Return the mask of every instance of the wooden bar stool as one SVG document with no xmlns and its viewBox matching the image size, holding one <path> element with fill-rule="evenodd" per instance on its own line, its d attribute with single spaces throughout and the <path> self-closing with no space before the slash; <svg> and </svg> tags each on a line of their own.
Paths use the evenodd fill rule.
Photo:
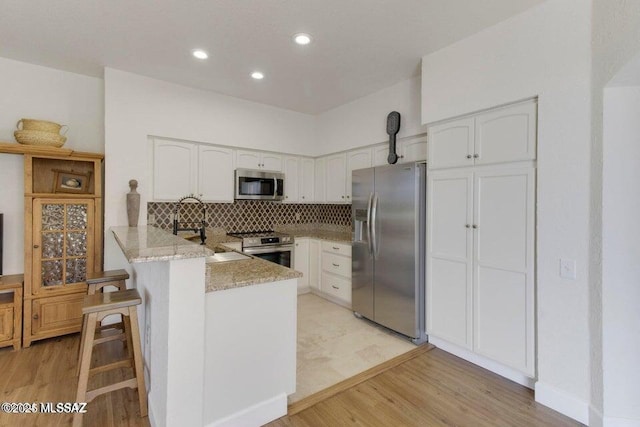
<svg viewBox="0 0 640 427">
<path fill-rule="evenodd" d="M 89 402 L 99 395 L 124 388 L 138 389 L 138 393 L 141 417 L 147 416 L 147 399 L 144 379 L 143 364 L 137 315 L 137 305 L 141 304 L 141 298 L 136 288 L 122 291 L 101 293 L 86 296 L 83 305 L 83 313 L 86 319 L 82 333 L 81 346 L 81 355 L 76 402 Z M 121 314 L 126 324 L 126 331 L 128 348 L 132 350 L 133 358 L 129 357 L 125 359 L 91 369 L 91 362 L 97 324 L 105 317 L 114 314 Z M 92 390 L 87 390 L 89 376 L 113 369 L 132 366 L 134 370 L 134 377 L 117 383 Z M 80 426 L 82 422 L 82 414 L 74 414 L 73 426 Z"/>
<path fill-rule="evenodd" d="M 86 281 L 88 286 L 88 295 L 93 295 L 100 291 L 104 292 L 105 286 L 112 286 L 116 287 L 118 291 L 126 290 L 126 280 L 130 277 L 125 269 L 114 270 L 88 273 Z M 126 327 L 125 323 L 122 319 L 121 322 L 104 325 L 100 322 L 96 329 L 97 335 L 94 339 L 94 345 L 115 340 L 126 341 Z M 82 355 L 82 344 L 79 348 L 77 370 L 76 375 L 79 375 Z M 83 316 L 83 327 L 83 332 L 87 326 L 87 315 Z M 131 356 L 129 346 L 128 348 L 129 356 Z"/>
</svg>

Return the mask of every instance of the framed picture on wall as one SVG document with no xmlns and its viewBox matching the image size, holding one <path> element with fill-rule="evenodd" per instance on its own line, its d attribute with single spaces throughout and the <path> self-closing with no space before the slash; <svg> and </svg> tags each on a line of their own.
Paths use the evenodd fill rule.
<svg viewBox="0 0 640 427">
<path fill-rule="evenodd" d="M 56 170 L 54 169 L 55 176 L 54 181 L 54 193 L 69 193 L 84 194 L 88 193 L 89 187 L 89 181 L 91 176 L 91 172 L 84 173 L 80 173 L 72 171 Z"/>
</svg>

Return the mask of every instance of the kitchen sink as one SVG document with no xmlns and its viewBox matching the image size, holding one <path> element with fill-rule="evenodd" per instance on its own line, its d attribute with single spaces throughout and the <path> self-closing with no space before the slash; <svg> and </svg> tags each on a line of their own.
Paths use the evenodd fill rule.
<svg viewBox="0 0 640 427">
<path fill-rule="evenodd" d="M 218 252 L 218 249 L 216 249 L 216 255 L 210 256 L 205 259 L 206 263 L 213 263 L 234 261 L 248 259 L 252 257 L 233 251 L 223 252 Z"/>
</svg>

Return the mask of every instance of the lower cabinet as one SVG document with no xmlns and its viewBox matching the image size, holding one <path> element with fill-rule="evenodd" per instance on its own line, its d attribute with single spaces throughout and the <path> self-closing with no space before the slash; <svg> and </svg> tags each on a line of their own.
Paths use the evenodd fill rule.
<svg viewBox="0 0 640 427">
<path fill-rule="evenodd" d="M 13 337 L 13 329 L 14 319 L 13 310 L 12 306 L 7 308 L 0 308 L 0 342 L 5 341 L 11 340 Z"/>
<path fill-rule="evenodd" d="M 310 239 L 309 242 L 309 286 L 312 291 L 319 291 L 320 289 L 321 259 L 321 245 L 319 240 L 314 239 Z"/>
<path fill-rule="evenodd" d="M 298 279 L 298 293 L 304 293 L 309 291 L 309 266 L 310 262 L 309 257 L 309 239 L 305 238 L 296 238 L 294 246 L 294 269 L 302 273 L 304 275 Z"/>
<path fill-rule="evenodd" d="M 77 332 L 81 330 L 83 316 L 82 311 L 83 300 L 86 295 L 86 292 L 38 299 L 32 300 L 31 327 L 31 334 L 38 337 L 38 339 L 48 336 L 56 336 L 69 333 Z"/>
</svg>

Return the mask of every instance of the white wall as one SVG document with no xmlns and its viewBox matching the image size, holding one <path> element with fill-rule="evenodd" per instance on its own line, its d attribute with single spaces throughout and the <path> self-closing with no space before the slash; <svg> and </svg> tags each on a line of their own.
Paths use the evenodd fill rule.
<svg viewBox="0 0 640 427">
<path fill-rule="evenodd" d="M 390 87 L 338 107 L 316 116 L 316 143 L 307 155 L 318 156 L 367 145 L 388 141 L 386 130 L 387 115 L 392 111 L 398 111 L 401 115 L 401 127 L 398 138 L 416 135 L 425 132 L 426 128 L 422 126 L 420 119 L 420 76 L 397 83 Z"/>
<path fill-rule="evenodd" d="M 626 425 L 640 425 L 640 367 L 638 360 L 640 349 L 640 265 L 638 261 L 640 236 L 640 194 L 636 187 L 640 181 L 640 169 L 638 165 L 640 153 L 640 87 L 614 87 L 605 89 L 604 98 L 603 214 L 603 274 L 602 278 L 603 338 L 603 375 L 604 425 L 620 425 L 623 419 L 627 419 Z"/>
<path fill-rule="evenodd" d="M 144 207 L 151 193 L 150 182 L 151 172 L 148 162 L 149 154 L 147 136 L 151 135 L 249 148 L 271 150 L 304 155 L 313 147 L 314 117 L 307 115 L 251 102 L 211 92 L 193 89 L 108 68 L 105 73 L 105 150 L 106 158 L 105 229 L 115 225 L 127 225 L 125 195 L 129 191 L 128 181 L 134 178 L 138 180 L 142 206 Z M 141 225 L 147 223 L 143 215 L 140 220 Z"/>
<path fill-rule="evenodd" d="M 533 9 L 423 58 L 422 81 L 422 120 L 425 124 L 533 96 L 539 96 L 538 127 L 537 246 L 537 367 L 536 399 L 583 422 L 587 422 L 590 396 L 589 361 L 589 264 L 590 76 L 590 7 L 582 0 L 549 0 Z M 577 280 L 559 278 L 559 258 L 577 260 Z"/>
<path fill-rule="evenodd" d="M 11 60 L 0 57 L 0 141 L 15 142 L 13 134 L 17 121 L 21 118 L 32 118 L 52 121 L 69 126 L 68 140 L 64 147 L 80 151 L 103 152 L 104 145 L 103 94 L 103 81 L 99 79 Z M 19 155 L 0 154 L 0 205 L 0 211 L 5 214 L 4 223 L 4 274 L 23 273 L 24 207 L 23 156 Z"/>
</svg>

